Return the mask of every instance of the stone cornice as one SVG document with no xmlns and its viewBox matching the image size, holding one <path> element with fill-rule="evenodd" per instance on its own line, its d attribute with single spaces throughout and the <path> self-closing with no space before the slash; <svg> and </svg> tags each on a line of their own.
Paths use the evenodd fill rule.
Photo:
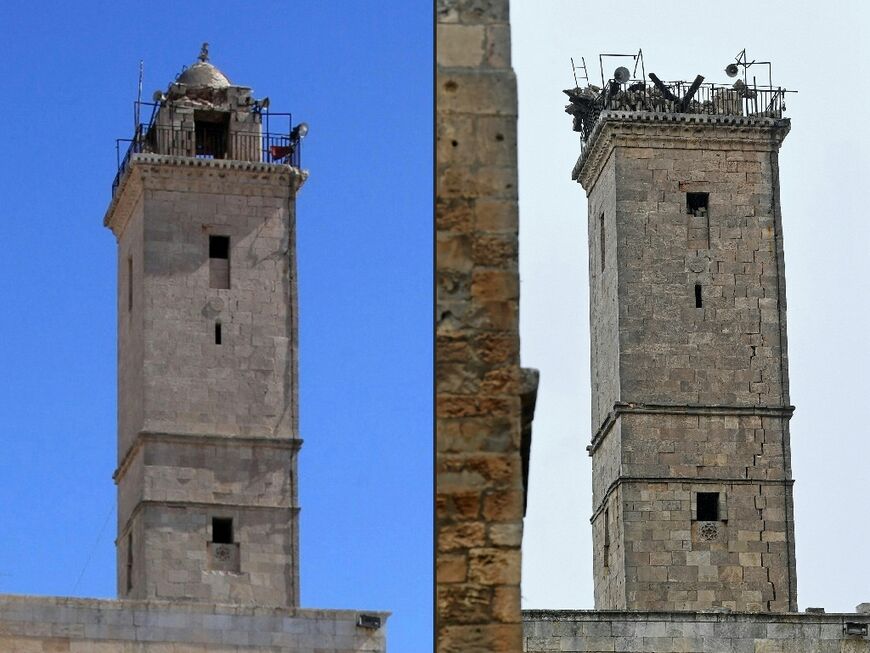
<svg viewBox="0 0 870 653">
<path fill-rule="evenodd" d="M 591 442 L 586 448 L 591 457 L 607 435 L 611 432 L 616 420 L 624 414 L 698 415 L 707 416 L 753 416 L 770 417 L 790 419 L 795 409 L 795 406 L 762 406 L 740 405 L 687 405 L 650 404 L 627 402 L 615 402 L 613 408 L 608 414 L 601 425 L 593 436 Z"/>
<path fill-rule="evenodd" d="M 303 608 L 291 606 L 277 606 L 213 603 L 180 599 L 108 599 L 0 594 L 0 614 L 8 615 L 11 606 L 20 608 L 19 620 L 3 620 L 3 635 L 19 631 L 32 638 L 34 632 L 28 632 L 36 622 L 48 631 L 54 628 L 63 631 L 65 637 L 71 637 L 74 630 L 81 631 L 82 615 L 76 610 L 93 610 L 95 614 L 103 612 L 104 619 L 92 619 L 93 624 L 115 625 L 120 623 L 131 624 L 133 620 L 115 619 L 111 616 L 116 613 L 130 615 L 141 613 L 143 617 L 141 623 L 145 623 L 144 615 L 154 615 L 158 613 L 191 615 L 190 619 L 178 627 L 189 630 L 195 615 L 207 615 L 211 619 L 204 626 L 215 631 L 218 636 L 218 643 L 225 643 L 226 626 L 224 622 L 214 620 L 212 615 L 216 614 L 237 616 L 274 618 L 280 620 L 295 618 L 333 618 L 348 617 L 354 620 L 361 612 L 380 616 L 385 619 L 393 613 L 388 611 Z M 58 608 L 58 618 L 47 621 L 43 620 L 45 608 Z M 252 632 L 261 632 L 263 622 L 252 625 Z M 73 624 L 77 629 L 64 628 L 64 623 Z M 194 638 L 199 646 L 206 640 Z M 184 641 L 179 637 L 172 642 Z M 95 634 L 94 639 L 101 638 Z M 119 639 L 115 636 L 109 639 Z"/>
<path fill-rule="evenodd" d="M 715 150 L 775 151 L 779 149 L 790 128 L 790 119 L 717 115 L 619 111 L 603 111 L 587 141 L 583 152 L 572 170 L 572 178 L 580 183 L 588 195 L 615 146 Z"/>
<path fill-rule="evenodd" d="M 243 446 L 288 449 L 299 452 L 304 441 L 300 438 L 287 437 L 230 436 L 209 434 L 181 434 L 144 431 L 138 434 L 124 456 L 122 460 L 112 477 L 116 484 L 120 482 L 135 457 L 147 442 L 173 443 L 187 445 L 232 447 Z"/>
<path fill-rule="evenodd" d="M 103 224 L 112 230 L 117 240 L 119 241 L 132 215 L 133 211 L 139 202 L 143 191 L 143 183 L 140 170 L 135 166 L 129 164 L 122 177 L 103 219 Z"/>
<path fill-rule="evenodd" d="M 308 171 L 283 164 L 244 161 L 221 159 L 198 159 L 200 158 L 145 153 L 140 153 L 132 155 L 120 180 L 114 196 L 104 216 L 103 224 L 112 230 L 118 240 L 122 235 L 134 208 L 138 202 L 144 187 L 142 167 L 146 165 L 168 165 L 192 168 L 241 171 L 255 174 L 262 178 L 263 175 L 280 176 L 289 176 L 289 183 L 293 196 L 297 193 L 309 176 Z"/>
<path fill-rule="evenodd" d="M 638 623 L 663 621 L 669 623 L 675 622 L 702 623 L 722 623 L 735 622 L 760 623 L 838 624 L 847 616 L 850 620 L 870 622 L 870 615 L 854 613 L 801 613 L 739 612 L 724 608 L 712 608 L 705 611 L 682 610 L 677 611 L 629 610 L 559 610 L 522 610 L 523 619 L 527 622 L 539 621 L 604 623 L 614 621 L 634 622 Z"/>
</svg>

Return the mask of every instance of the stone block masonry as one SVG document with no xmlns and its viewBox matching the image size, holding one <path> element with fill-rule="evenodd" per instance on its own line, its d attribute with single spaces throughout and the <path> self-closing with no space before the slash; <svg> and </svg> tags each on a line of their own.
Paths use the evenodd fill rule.
<svg viewBox="0 0 870 653">
<path fill-rule="evenodd" d="M 437 650 L 443 653 L 471 653 L 519 651 L 521 646 L 520 579 L 523 506 L 523 468 L 520 452 L 523 426 L 521 394 L 529 398 L 534 392 L 523 380 L 519 362 L 517 237 L 516 86 L 511 64 L 507 0 L 438 0 L 437 5 L 437 154 L 436 245 L 437 304 L 436 383 L 437 455 L 436 467 L 437 587 Z"/>
<path fill-rule="evenodd" d="M 262 653 L 384 653 L 386 649 L 386 621 L 389 613 L 340 610 L 285 609 L 197 603 L 178 601 L 124 601 L 0 595 L 0 651 L 7 653 L 243 653 L 247 651 Z M 361 614 L 377 617 L 382 621 L 380 628 L 365 628 L 358 625 Z"/>
<path fill-rule="evenodd" d="M 790 126 L 786 119 L 603 112 L 574 171 L 588 193 L 592 375 L 593 540 L 596 608 L 604 609 L 669 610 L 730 609 L 740 611 L 788 612 L 797 609 L 789 422 L 794 407 L 789 406 L 782 231 L 778 200 L 778 150 Z"/>
</svg>

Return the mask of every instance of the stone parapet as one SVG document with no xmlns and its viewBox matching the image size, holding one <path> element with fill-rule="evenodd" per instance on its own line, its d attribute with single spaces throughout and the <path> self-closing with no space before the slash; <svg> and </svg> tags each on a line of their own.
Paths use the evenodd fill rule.
<svg viewBox="0 0 870 653">
<path fill-rule="evenodd" d="M 524 651 L 531 653 L 563 652 L 654 653 L 762 653 L 870 653 L 870 637 L 859 633 L 864 629 L 870 630 L 870 614 L 809 614 L 805 613 L 763 614 L 716 612 L 662 612 L 529 610 L 523 612 L 524 626 Z"/>
<path fill-rule="evenodd" d="M 323 651 L 339 653 L 382 652 L 386 651 L 386 621 L 390 613 L 335 610 L 265 608 L 172 601 L 125 601 L 29 596 L 0 595 L 0 651 L 14 653 L 70 652 L 77 653 L 235 653 L 254 651 L 273 653 L 312 653 Z M 378 617 L 382 626 L 375 628 L 357 626 L 362 614 Z"/>
<path fill-rule="evenodd" d="M 601 115 L 572 171 L 572 178 L 582 184 L 589 194 L 615 146 L 619 145 L 629 147 L 692 149 L 710 151 L 736 150 L 747 151 L 777 151 L 790 129 L 790 120 L 786 118 L 752 117 L 692 114 L 680 114 L 637 111 L 604 111 Z"/>
<path fill-rule="evenodd" d="M 206 159 L 193 157 L 147 153 L 132 154 L 120 177 L 117 189 L 106 211 L 103 222 L 120 239 L 132 211 L 137 204 L 144 188 L 148 177 L 157 178 L 157 183 L 163 190 L 221 193 L 227 171 L 248 173 L 246 178 L 238 177 L 233 181 L 247 183 L 246 187 L 239 189 L 238 194 L 245 196 L 272 197 L 283 197 L 287 195 L 286 188 L 290 188 L 293 195 L 302 187 L 309 175 L 308 171 L 283 164 L 233 160 L 229 159 Z M 188 169 L 187 174 L 179 175 L 177 168 Z M 160 171 L 160 166 L 168 167 L 167 171 Z"/>
</svg>

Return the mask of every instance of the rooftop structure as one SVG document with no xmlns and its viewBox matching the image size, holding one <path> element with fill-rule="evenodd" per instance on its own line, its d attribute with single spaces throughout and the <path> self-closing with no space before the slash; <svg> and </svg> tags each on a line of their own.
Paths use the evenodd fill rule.
<svg viewBox="0 0 870 653">
<path fill-rule="evenodd" d="M 668 116 L 696 116 L 758 119 L 781 119 L 786 108 L 785 97 L 790 91 L 772 84 L 769 62 L 747 61 L 744 49 L 737 57 L 734 63 L 728 65 L 725 72 L 730 77 L 742 76 L 732 83 L 708 83 L 702 75 L 697 75 L 693 81 L 663 81 L 654 73 L 645 74 L 642 50 L 636 55 L 606 54 L 599 57 L 602 62 L 602 87 L 587 83 L 581 87 L 576 76 L 576 69 L 586 72 L 585 59 L 582 67 L 575 67 L 575 87 L 564 91 L 570 102 L 565 111 L 573 116 L 573 129 L 582 136 L 581 153 L 593 139 L 601 120 L 613 114 L 628 113 L 650 113 L 647 119 L 668 120 Z M 618 67 L 611 78 L 605 81 L 603 71 L 603 60 L 607 57 L 630 57 L 634 59 L 634 69 L 631 73 L 626 67 Z M 750 78 L 748 72 L 752 65 L 768 65 L 768 85 L 759 85 L 754 76 Z M 640 66 L 641 76 L 636 76 Z"/>
<path fill-rule="evenodd" d="M 116 194 L 120 181 L 133 159 L 151 155 L 186 157 L 207 160 L 229 160 L 254 163 L 282 164 L 301 170 L 301 142 L 309 128 L 303 123 L 293 126 L 292 114 L 270 111 L 270 98 L 255 99 L 250 87 L 231 84 L 227 76 L 208 61 L 208 44 L 204 44 L 197 62 L 183 69 L 165 91 L 154 91 L 153 102 L 135 101 L 134 108 L 136 128 L 132 137 L 116 140 L 118 171 L 112 185 L 112 196 Z M 151 113 L 147 121 L 142 121 L 143 110 Z"/>
</svg>

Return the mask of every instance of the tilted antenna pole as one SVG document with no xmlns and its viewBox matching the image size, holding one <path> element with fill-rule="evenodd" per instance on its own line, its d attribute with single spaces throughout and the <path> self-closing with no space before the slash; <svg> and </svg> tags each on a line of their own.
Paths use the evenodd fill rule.
<svg viewBox="0 0 870 653">
<path fill-rule="evenodd" d="M 139 65 L 138 85 L 137 94 L 137 99 L 134 112 L 134 118 L 135 122 L 134 127 L 134 137 L 138 140 L 140 120 L 140 109 L 142 90 L 143 86 L 144 64 L 143 60 L 140 60 Z"/>
</svg>

